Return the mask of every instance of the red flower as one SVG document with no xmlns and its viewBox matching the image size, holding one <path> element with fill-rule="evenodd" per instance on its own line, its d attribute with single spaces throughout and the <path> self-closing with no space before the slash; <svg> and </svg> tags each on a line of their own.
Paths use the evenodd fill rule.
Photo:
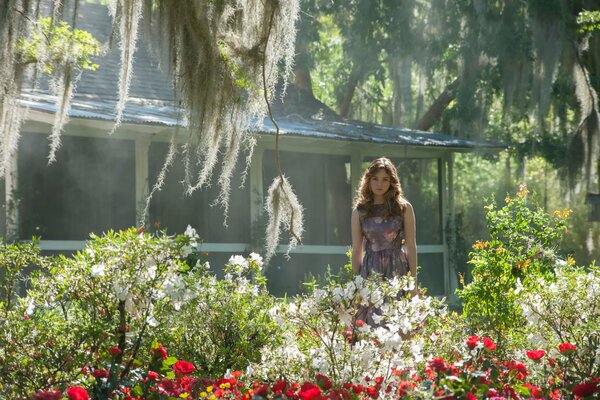
<svg viewBox="0 0 600 400">
<path fill-rule="evenodd" d="M 109 371 L 104 369 L 97 369 L 93 371 L 92 374 L 96 379 L 104 378 L 108 378 L 109 376 Z"/>
<path fill-rule="evenodd" d="M 332 388 L 332 384 L 329 378 L 323 375 L 319 374 L 318 373 L 315 377 L 318 386 L 322 389 L 326 391 Z"/>
<path fill-rule="evenodd" d="M 305 382 L 300 389 L 299 395 L 302 400 L 310 400 L 317 399 L 321 398 L 321 390 L 315 385 L 311 383 L 307 382 Z"/>
<path fill-rule="evenodd" d="M 326 398 L 330 400 L 348 400 L 352 397 L 348 391 L 341 389 L 340 390 L 336 390 L 331 392 Z"/>
<path fill-rule="evenodd" d="M 281 394 L 282 393 L 286 390 L 288 386 L 288 382 L 284 381 L 278 381 L 272 386 L 271 390 L 277 395 Z"/>
<path fill-rule="evenodd" d="M 545 351 L 541 349 L 537 349 L 539 350 L 534 350 L 526 351 L 526 354 L 528 358 L 534 360 L 538 360 L 542 358 L 545 354 Z"/>
<path fill-rule="evenodd" d="M 466 339 L 466 344 L 469 348 L 473 349 L 477 347 L 479 343 L 479 339 L 480 340 L 478 336 L 471 336 Z"/>
<path fill-rule="evenodd" d="M 565 354 L 569 354 L 575 351 L 576 350 L 576 346 L 570 343 L 563 343 L 559 344 L 558 348 L 560 352 Z"/>
<path fill-rule="evenodd" d="M 156 349 L 152 349 L 151 351 L 153 356 L 155 357 L 159 356 L 164 360 L 166 360 L 168 358 L 168 354 L 166 350 L 162 345 L 163 344 L 158 344 L 158 346 Z"/>
<path fill-rule="evenodd" d="M 468 400 L 477 400 L 477 397 L 470 392 L 467 392 L 465 399 Z"/>
<path fill-rule="evenodd" d="M 121 349 L 117 346 L 112 346 L 114 347 L 110 347 L 108 350 L 109 353 L 114 356 L 120 355 L 122 353 Z"/>
<path fill-rule="evenodd" d="M 589 382 L 583 383 L 578 385 L 573 388 L 573 393 L 578 397 L 589 397 L 596 392 L 600 390 L 598 386 L 598 382 L 600 381 L 600 378 L 597 378 Z"/>
<path fill-rule="evenodd" d="M 356 326 L 360 327 L 364 326 L 364 321 L 362 320 L 357 320 L 355 323 Z"/>
<path fill-rule="evenodd" d="M 79 386 L 71 386 L 67 391 L 67 395 L 69 400 L 89 400 L 89 396 L 86 390 L 83 388 Z"/>
<path fill-rule="evenodd" d="M 176 374 L 185 375 L 192 373 L 195 369 L 194 365 L 191 363 L 183 360 L 179 360 L 173 365 L 173 369 Z"/>
<path fill-rule="evenodd" d="M 266 398 L 268 395 L 268 386 L 263 384 L 264 385 L 259 385 L 255 388 L 253 393 L 255 397 L 256 396 Z"/>
<path fill-rule="evenodd" d="M 157 373 L 154 371 L 148 371 L 147 378 L 154 381 L 158 380 L 158 373 Z"/>
<path fill-rule="evenodd" d="M 511 360 L 512 361 L 507 361 L 503 364 L 510 370 L 516 372 L 515 377 L 516 379 L 520 380 L 524 380 L 527 376 L 528 374 L 527 367 L 523 364 L 519 362 Z"/>
<path fill-rule="evenodd" d="M 496 345 L 491 339 L 487 337 L 483 337 L 482 339 L 483 341 L 484 347 L 492 351 L 496 349 Z"/>
<path fill-rule="evenodd" d="M 438 373 L 443 373 L 448 369 L 448 365 L 445 362 L 443 358 L 439 357 L 438 357 L 429 361 L 429 367 L 434 371 Z"/>
<path fill-rule="evenodd" d="M 52 390 L 54 391 L 46 391 L 37 393 L 32 399 L 33 400 L 59 400 L 63 397 L 61 392 L 57 390 Z"/>
<path fill-rule="evenodd" d="M 530 396 L 536 399 L 541 399 L 542 397 L 542 390 L 538 387 L 534 385 L 528 383 L 524 383 L 523 386 L 529 389 L 530 393 Z"/>
</svg>

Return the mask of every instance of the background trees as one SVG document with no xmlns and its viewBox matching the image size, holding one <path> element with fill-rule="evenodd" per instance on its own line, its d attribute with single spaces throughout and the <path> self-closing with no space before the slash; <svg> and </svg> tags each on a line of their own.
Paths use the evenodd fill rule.
<svg viewBox="0 0 600 400">
<path fill-rule="evenodd" d="M 466 217 L 460 234 L 471 242 L 471 227 L 480 216 L 481 198 L 495 192 L 501 198 L 516 186 L 515 181 L 528 182 L 545 206 L 559 208 L 564 200 L 581 215 L 570 248 L 588 259 L 597 257 L 598 227 L 588 223 L 584 201 L 586 192 L 600 192 L 600 129 L 598 113 L 597 92 L 600 87 L 600 36 L 598 32 L 598 4 L 584 0 L 521 1 L 511 0 L 484 1 L 468 0 L 447 0 L 435 3 L 418 0 L 360 0 L 338 1 L 303 0 L 298 51 L 312 61 L 297 64 L 303 77 L 311 73 L 313 94 L 345 117 L 426 130 L 438 131 L 463 137 L 495 140 L 508 144 L 509 152 L 490 161 L 489 157 L 470 159 L 459 156 L 456 160 L 464 177 L 457 177 L 457 213 Z M 494 165 L 504 163 L 500 170 Z"/>
</svg>

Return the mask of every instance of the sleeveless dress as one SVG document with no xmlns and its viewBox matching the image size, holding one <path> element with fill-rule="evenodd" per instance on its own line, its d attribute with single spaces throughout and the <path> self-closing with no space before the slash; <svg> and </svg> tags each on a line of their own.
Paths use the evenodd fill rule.
<svg viewBox="0 0 600 400">
<path fill-rule="evenodd" d="M 360 270 L 360 275 L 365 279 L 373 273 L 379 274 L 386 278 L 390 279 L 396 276 L 402 276 L 407 275 L 409 271 L 408 259 L 403 247 L 405 236 L 402 216 L 396 216 L 384 217 L 385 204 L 375 204 L 373 210 L 373 215 L 367 218 L 360 218 L 361 229 L 364 237 L 364 243 L 365 252 Z"/>
<path fill-rule="evenodd" d="M 396 276 L 403 276 L 409 273 L 408 258 L 403 248 L 405 236 L 403 221 L 401 216 L 384 217 L 385 204 L 374 205 L 372 216 L 363 219 L 364 212 L 361 212 L 360 224 L 364 239 L 364 248 L 365 252 L 359 273 L 365 279 L 374 274 L 378 274 L 385 279 L 391 279 Z M 361 306 L 356 317 L 373 327 L 380 326 L 372 316 L 381 314 L 381 309 Z M 401 292 L 398 296 L 403 296 L 407 293 Z"/>
</svg>

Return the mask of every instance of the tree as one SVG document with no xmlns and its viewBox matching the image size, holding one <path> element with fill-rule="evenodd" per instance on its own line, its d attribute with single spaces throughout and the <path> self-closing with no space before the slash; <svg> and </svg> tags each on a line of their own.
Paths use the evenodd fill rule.
<svg viewBox="0 0 600 400">
<path fill-rule="evenodd" d="M 206 186 L 220 163 L 220 193 L 217 200 L 227 216 L 230 180 L 240 153 L 245 152 L 249 164 L 255 142 L 247 130 L 253 117 L 270 114 L 269 99 L 273 96 L 281 68 L 284 81 L 289 77 L 293 63 L 296 21 L 299 7 L 297 0 L 196 1 L 188 0 L 109 0 L 108 7 L 113 19 L 113 31 L 118 33 L 121 56 L 121 67 L 119 79 L 119 97 L 115 111 L 115 129 L 119 126 L 128 95 L 133 59 L 142 20 L 157 27 L 164 38 L 162 51 L 169 51 L 170 70 L 184 119 L 188 122 L 189 137 L 181 149 L 177 146 L 174 132 L 169 151 L 159 178 L 150 195 L 161 188 L 165 174 L 177 156 L 181 157 L 186 167 L 185 181 L 188 194 Z M 83 62 L 75 55 L 82 32 L 75 29 L 78 13 L 78 0 L 66 5 L 59 1 L 39 0 L 9 0 L 0 5 L 0 135 L 3 161 L 0 176 L 4 173 L 17 145 L 22 113 L 17 102 L 22 85 L 25 68 L 32 65 L 52 75 L 62 83 L 57 93 L 59 105 L 54 125 L 49 160 L 53 160 L 60 143 L 60 135 L 68 109 L 77 70 L 86 67 L 87 59 Z M 292 234 L 292 245 L 300 240 L 302 229 L 302 209 L 277 163 L 278 175 L 267 199 L 271 230 L 268 236 L 268 258 L 276 246 L 281 226 L 289 228 Z M 66 58 L 53 58 L 57 45 Z M 73 29 L 61 22 L 70 15 Z M 45 9 L 51 10 L 47 19 L 40 19 Z"/>
</svg>

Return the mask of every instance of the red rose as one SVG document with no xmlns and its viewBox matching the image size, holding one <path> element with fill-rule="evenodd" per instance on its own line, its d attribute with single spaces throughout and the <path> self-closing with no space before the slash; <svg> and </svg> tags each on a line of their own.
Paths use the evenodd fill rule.
<svg viewBox="0 0 600 400">
<path fill-rule="evenodd" d="M 524 383 L 523 386 L 529 389 L 531 397 L 538 399 L 542 398 L 542 392 L 540 388 L 531 384 L 527 383 Z"/>
<path fill-rule="evenodd" d="M 477 397 L 470 392 L 467 392 L 465 399 L 468 400 L 477 400 Z"/>
<path fill-rule="evenodd" d="M 580 384 L 574 387 L 573 392 L 577 397 L 589 397 L 593 394 L 598 391 L 600 391 L 600 388 L 598 388 L 598 380 L 592 380 L 592 381 Z"/>
<path fill-rule="evenodd" d="M 154 371 L 148 371 L 147 378 L 154 381 L 158 380 L 158 373 L 157 373 Z"/>
<path fill-rule="evenodd" d="M 156 357 L 160 357 L 164 360 L 166 360 L 168 358 L 168 354 L 166 350 L 162 345 L 163 344 L 158 344 L 158 347 L 154 349 L 151 350 L 153 356 Z"/>
<path fill-rule="evenodd" d="M 332 388 L 332 384 L 329 378 L 323 375 L 319 374 L 318 373 L 315 377 L 317 384 L 320 388 L 324 390 L 328 390 Z"/>
<path fill-rule="evenodd" d="M 183 360 L 179 360 L 173 365 L 173 369 L 176 374 L 185 375 L 192 373 L 195 369 L 194 365 L 191 363 Z"/>
<path fill-rule="evenodd" d="M 121 349 L 117 346 L 112 346 L 114 347 L 110 347 L 108 350 L 109 353 L 114 356 L 120 355 L 122 353 Z"/>
<path fill-rule="evenodd" d="M 61 392 L 57 390 L 52 390 L 54 391 L 46 391 L 37 393 L 32 399 L 33 400 L 59 400 L 63 397 Z"/>
<path fill-rule="evenodd" d="M 263 384 L 262 385 L 258 385 L 256 388 L 255 386 L 253 394 L 255 396 L 266 398 L 268 395 L 268 386 Z"/>
<path fill-rule="evenodd" d="M 360 327 L 364 326 L 364 321 L 362 320 L 357 320 L 355 323 L 356 326 Z"/>
<path fill-rule="evenodd" d="M 429 361 L 429 367 L 434 371 L 438 373 L 443 373 L 448 369 L 448 365 L 445 362 L 443 358 L 439 357 L 438 357 Z"/>
<path fill-rule="evenodd" d="M 519 362 L 511 360 L 512 361 L 506 361 L 504 364 L 509 370 L 517 372 L 515 374 L 515 378 L 519 380 L 524 380 L 528 374 L 527 367 L 523 364 Z"/>
<path fill-rule="evenodd" d="M 89 400 L 89 396 L 86 390 L 83 388 L 79 386 L 71 386 L 67 391 L 67 395 L 69 400 Z"/>
<path fill-rule="evenodd" d="M 538 360 L 542 358 L 545 354 L 545 351 L 541 349 L 537 349 L 539 350 L 534 350 L 526 351 L 526 354 L 528 358 L 534 360 Z"/>
<path fill-rule="evenodd" d="M 104 378 L 108 378 L 109 376 L 109 371 L 108 371 L 104 369 L 97 369 L 93 371 L 92 374 L 96 379 Z"/>
<path fill-rule="evenodd" d="M 278 381 L 273 385 L 271 389 L 276 395 L 282 393 L 286 390 L 288 386 L 288 382 L 284 381 Z"/>
<path fill-rule="evenodd" d="M 469 348 L 473 349 L 477 347 L 479 343 L 479 339 L 480 340 L 478 336 L 471 336 L 466 339 L 466 344 Z"/>
<path fill-rule="evenodd" d="M 302 400 L 312 400 L 317 399 L 321 397 L 321 390 L 315 385 L 311 383 L 307 382 L 305 382 L 300 389 L 300 391 L 298 394 Z"/>
<path fill-rule="evenodd" d="M 570 343 L 562 343 L 560 344 L 559 344 L 558 348 L 561 353 L 569 354 L 575 351 L 576 350 L 576 346 Z"/>
<path fill-rule="evenodd" d="M 487 337 L 483 337 L 482 339 L 483 341 L 484 347 L 488 349 L 488 350 L 492 350 L 492 351 L 496 349 L 496 345 L 491 339 Z"/>
</svg>

